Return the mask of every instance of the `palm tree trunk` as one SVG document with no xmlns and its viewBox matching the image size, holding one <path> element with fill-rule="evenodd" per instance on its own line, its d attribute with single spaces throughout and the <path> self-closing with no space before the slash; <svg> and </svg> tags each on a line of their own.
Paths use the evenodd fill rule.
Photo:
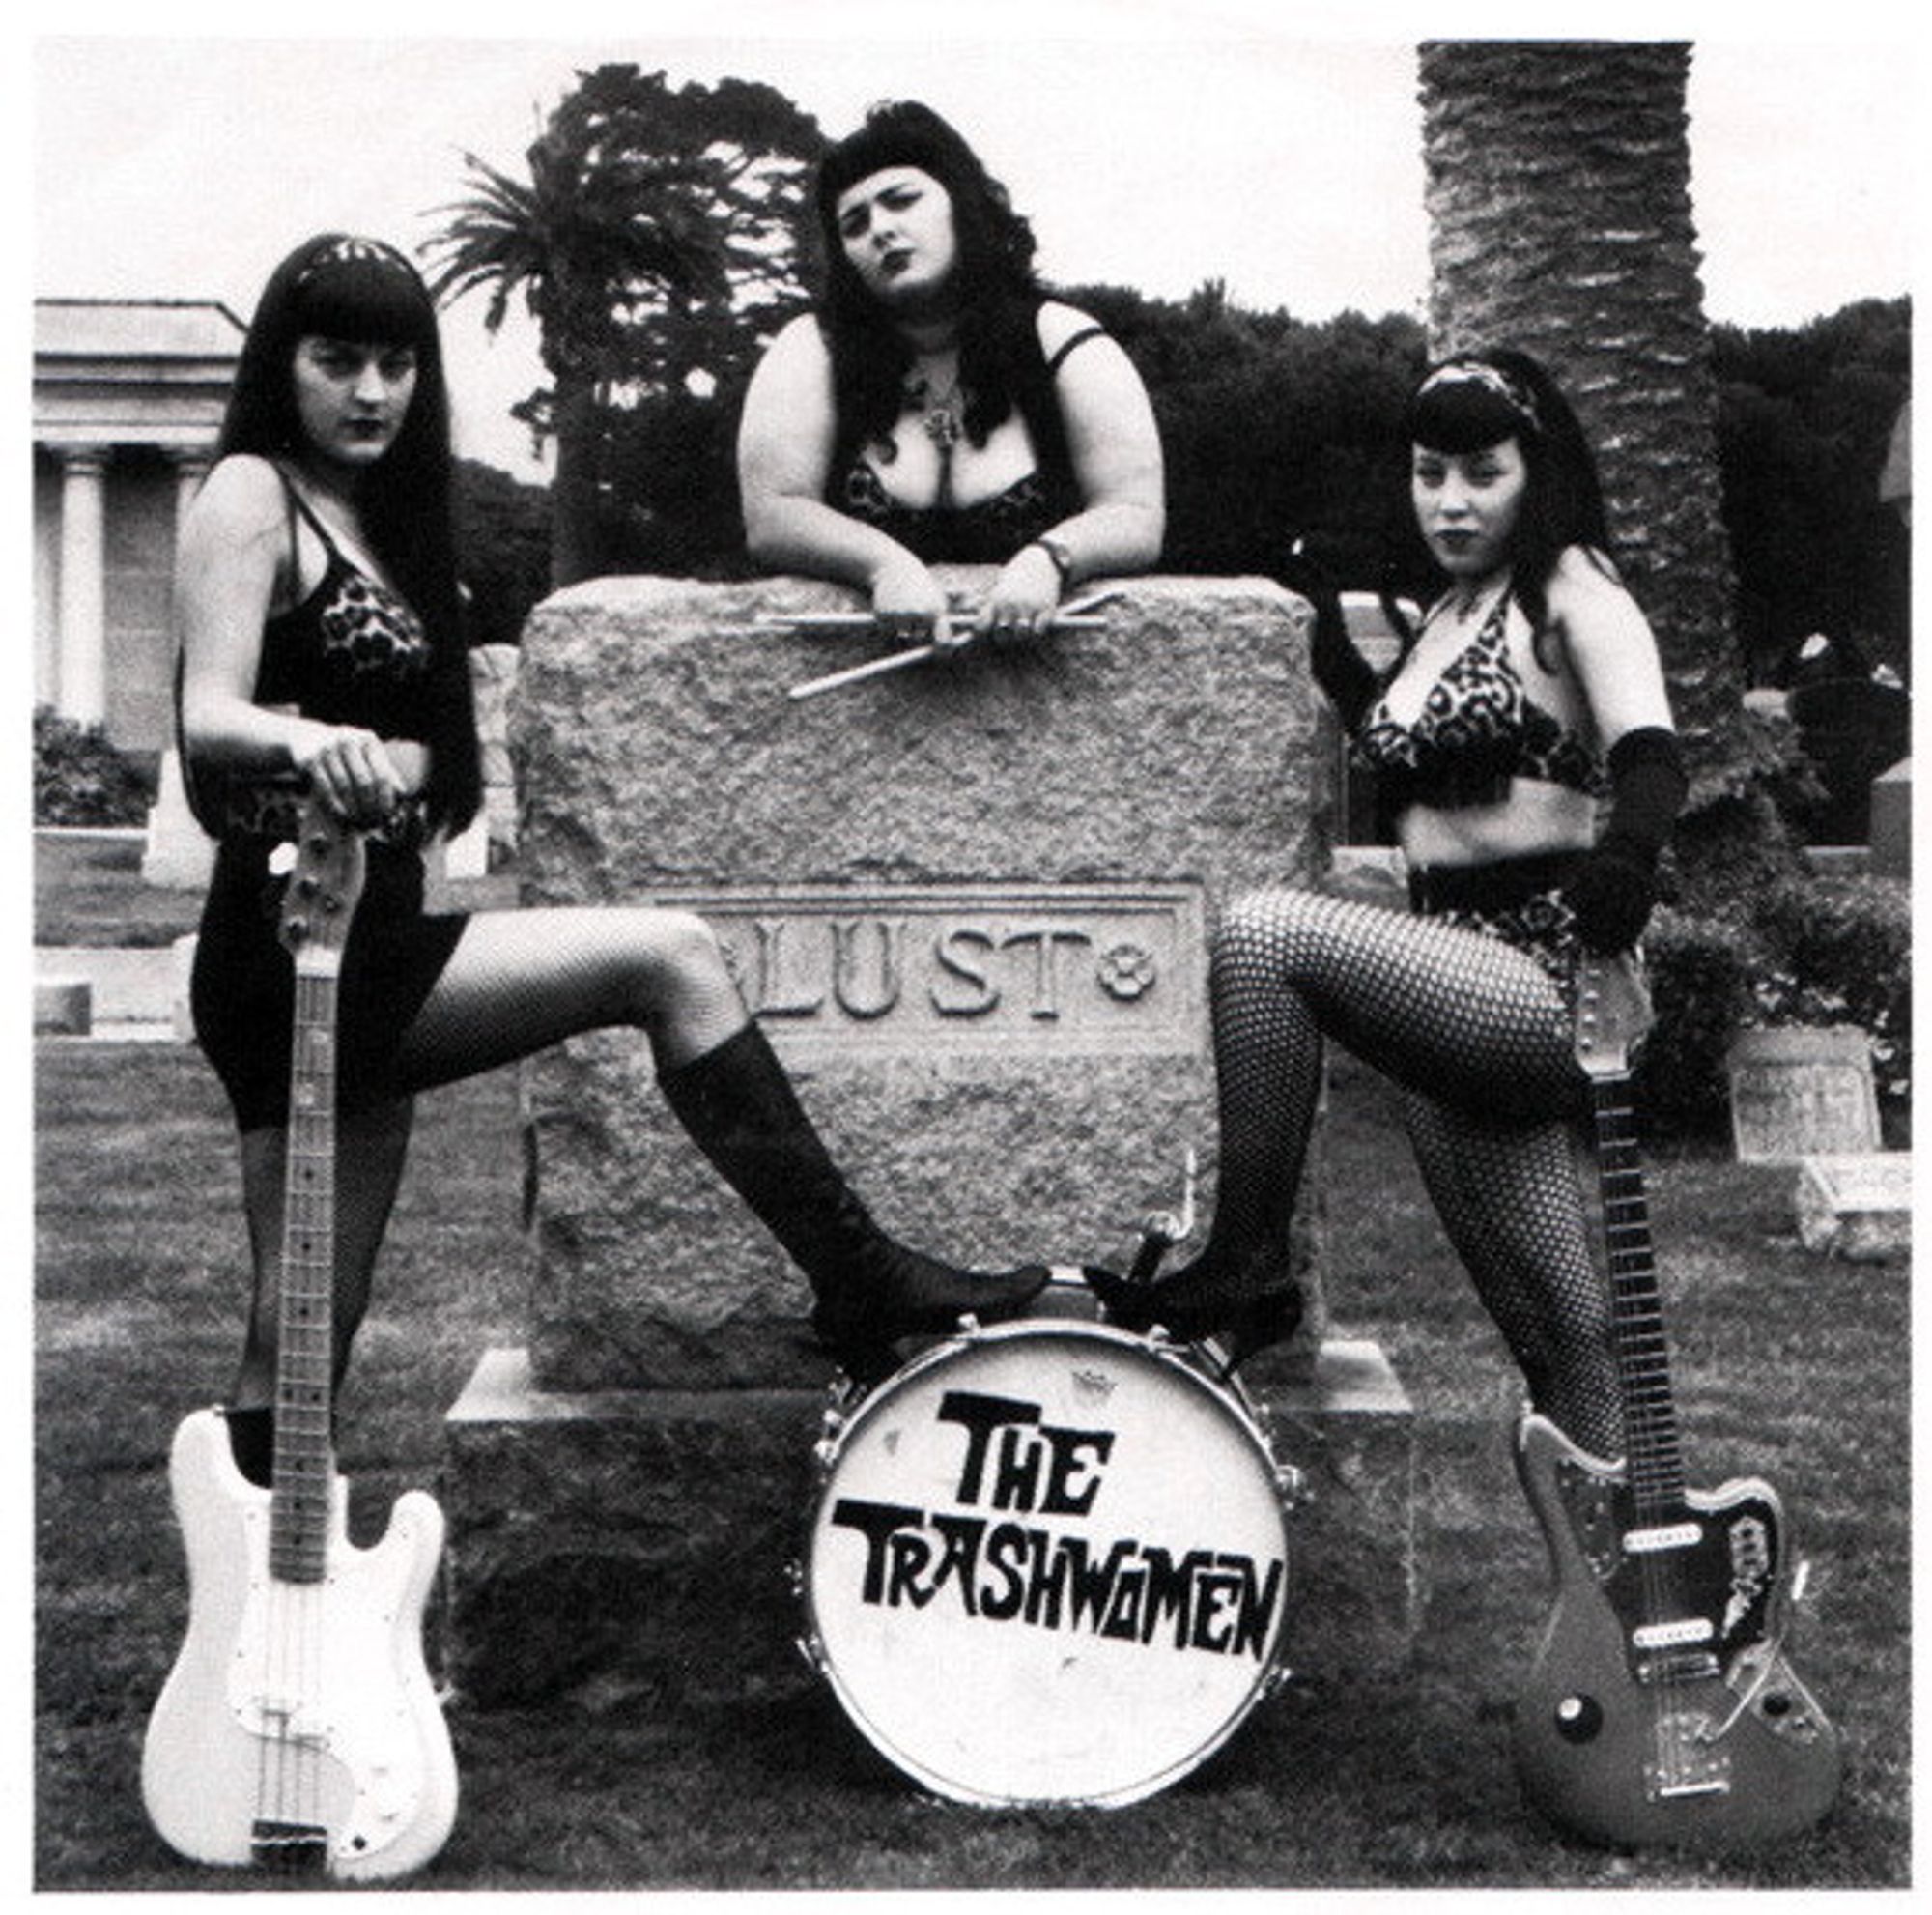
<svg viewBox="0 0 1932 1915">
<path fill-rule="evenodd" d="M 1733 618 L 1734 577 L 1719 503 L 1716 389 L 1690 204 L 1687 92 L 1690 46 L 1664 43 L 1435 42 L 1419 48 L 1427 206 L 1431 227 L 1430 347 L 1436 356 L 1481 344 L 1520 346 L 1546 362 L 1573 401 L 1601 462 L 1612 532 L 1628 580 L 1658 633 L 1679 724 L 1690 743 L 1715 743 L 1739 709 L 1745 675 Z"/>
<path fill-rule="evenodd" d="M 552 582 L 554 589 L 576 584 L 592 575 L 597 566 L 596 536 L 599 465 L 598 414 L 594 382 L 580 374 L 554 373 L 554 397 L 556 456 L 552 487 Z"/>
</svg>

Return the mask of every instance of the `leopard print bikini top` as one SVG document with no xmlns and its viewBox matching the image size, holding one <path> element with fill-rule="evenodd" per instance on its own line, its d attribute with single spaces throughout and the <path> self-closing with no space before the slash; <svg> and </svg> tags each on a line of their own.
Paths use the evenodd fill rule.
<svg viewBox="0 0 1932 1915">
<path fill-rule="evenodd" d="M 279 466 L 290 513 L 291 554 L 297 515 L 316 533 L 326 554 L 324 574 L 304 598 L 265 619 L 253 700 L 258 704 L 288 707 L 327 724 L 361 727 L 385 739 L 420 740 L 428 737 L 428 693 L 434 644 L 419 616 L 403 597 L 350 558 Z M 232 775 L 203 762 L 191 764 L 183 750 L 192 810 L 213 836 L 292 837 L 301 795 L 293 778 Z M 375 835 L 403 843 L 420 831 L 420 805 L 412 799 L 395 822 Z"/>
<path fill-rule="evenodd" d="M 1608 790 L 1601 759 L 1580 732 L 1532 699 L 1508 650 L 1508 616 L 1513 597 L 1506 589 L 1468 645 L 1444 668 L 1413 721 L 1397 721 L 1384 698 L 1369 711 L 1351 745 L 1355 762 L 1376 775 L 1378 797 L 1386 817 L 1412 804 L 1454 810 L 1503 801 L 1515 777 L 1548 782 L 1598 798 Z"/>
</svg>

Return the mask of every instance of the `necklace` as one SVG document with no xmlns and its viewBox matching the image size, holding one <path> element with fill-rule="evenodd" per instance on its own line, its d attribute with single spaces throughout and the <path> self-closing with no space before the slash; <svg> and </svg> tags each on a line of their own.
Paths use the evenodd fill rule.
<svg viewBox="0 0 1932 1915">
<path fill-rule="evenodd" d="M 1476 581 L 1461 582 L 1450 590 L 1448 608 L 1453 621 L 1460 626 L 1473 621 L 1479 609 L 1486 612 L 1492 595 L 1499 597 L 1508 585 L 1508 572 L 1504 571 Z"/>
<path fill-rule="evenodd" d="M 904 390 L 908 400 L 922 411 L 922 427 L 937 452 L 939 471 L 935 506 L 949 510 L 952 504 L 952 452 L 962 434 L 962 389 L 956 359 L 951 379 L 942 389 L 932 375 L 919 372 L 907 380 Z"/>
</svg>

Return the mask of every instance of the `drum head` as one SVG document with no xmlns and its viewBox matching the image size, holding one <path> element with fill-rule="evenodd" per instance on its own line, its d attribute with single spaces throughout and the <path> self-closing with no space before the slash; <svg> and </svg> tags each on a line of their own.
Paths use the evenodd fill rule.
<svg viewBox="0 0 1932 1915">
<path fill-rule="evenodd" d="M 925 1354 L 870 1395 L 836 1438 L 811 1520 L 804 1583 L 811 1649 L 856 1726 L 896 1765 L 940 1795 L 981 1804 L 1119 1805 L 1146 1797 L 1184 1775 L 1223 1742 L 1268 1685 L 1286 1602 L 1287 1544 L 1283 1499 L 1269 1453 L 1237 1396 L 1208 1381 L 1186 1355 L 1106 1327 L 1034 1321 L 999 1326 Z"/>
</svg>

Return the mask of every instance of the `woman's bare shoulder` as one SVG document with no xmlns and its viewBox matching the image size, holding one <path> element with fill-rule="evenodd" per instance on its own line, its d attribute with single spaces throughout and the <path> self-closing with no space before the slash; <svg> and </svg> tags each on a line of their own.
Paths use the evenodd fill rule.
<svg viewBox="0 0 1932 1915">
<path fill-rule="evenodd" d="M 1037 311 L 1037 326 L 1042 350 L 1049 356 L 1076 334 L 1095 329 L 1099 324 L 1091 313 L 1064 301 L 1049 299 L 1042 301 Z"/>
<path fill-rule="evenodd" d="M 1548 579 L 1548 596 L 1553 612 L 1604 610 L 1612 606 L 1634 603 L 1609 555 L 1590 545 L 1569 545 L 1559 555 Z"/>
<path fill-rule="evenodd" d="M 256 454 L 235 453 L 220 459 L 208 474 L 194 500 L 194 512 L 198 518 L 235 531 L 257 532 L 270 527 L 279 528 L 288 513 L 285 482 L 279 470 L 270 459 Z"/>
<path fill-rule="evenodd" d="M 767 350 L 767 357 L 790 363 L 806 364 L 829 362 L 830 354 L 821 321 L 815 311 L 808 310 L 794 316 L 781 327 Z"/>
</svg>

